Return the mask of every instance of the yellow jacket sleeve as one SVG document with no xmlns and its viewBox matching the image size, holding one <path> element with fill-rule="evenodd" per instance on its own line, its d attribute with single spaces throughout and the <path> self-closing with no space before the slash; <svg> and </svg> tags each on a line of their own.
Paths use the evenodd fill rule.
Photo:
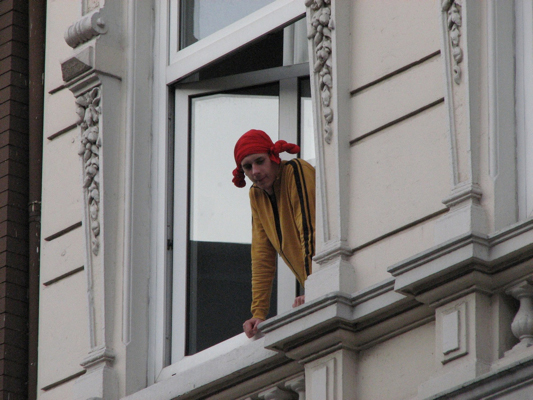
<svg viewBox="0 0 533 400">
<path fill-rule="evenodd" d="M 269 310 L 272 287 L 272 283 L 276 272 L 276 261 L 277 253 L 267 236 L 263 227 L 257 211 L 252 203 L 252 298 L 251 311 L 254 318 L 266 319 Z"/>
</svg>

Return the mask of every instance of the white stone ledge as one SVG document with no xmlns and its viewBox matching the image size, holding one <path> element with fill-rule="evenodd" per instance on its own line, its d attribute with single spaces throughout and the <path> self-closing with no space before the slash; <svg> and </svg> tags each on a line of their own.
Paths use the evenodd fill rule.
<svg viewBox="0 0 533 400">
<path fill-rule="evenodd" d="M 528 219 L 489 236 L 471 232 L 432 248 L 424 252 L 390 267 L 388 271 L 395 277 L 395 290 L 407 296 L 414 296 L 422 302 L 429 304 L 473 285 L 477 285 L 481 289 L 489 292 L 502 287 L 527 276 L 527 269 L 521 268 L 519 264 L 533 258 L 533 219 Z M 462 286 L 446 284 L 455 280 L 463 280 Z M 436 291 L 434 296 L 429 293 L 439 287 L 449 289 Z M 498 273 L 500 279 L 490 279 Z"/>
<path fill-rule="evenodd" d="M 434 318 L 433 311 L 415 300 L 394 291 L 394 279 L 390 279 L 350 295 L 339 292 L 330 293 L 295 309 L 261 323 L 260 328 L 265 334 L 265 347 L 286 353 L 297 359 L 307 357 L 306 353 L 325 351 L 329 348 L 333 349 L 340 343 L 344 346 L 355 349 L 363 349 L 425 323 Z M 307 349 L 303 351 L 295 350 L 304 345 Z M 309 345 L 313 340 L 317 344 Z M 346 335 L 339 331 L 351 333 Z"/>
<path fill-rule="evenodd" d="M 140 391 L 123 398 L 123 400 L 168 400 L 180 396 L 179 399 L 196 398 L 200 395 L 204 396 L 235 385 L 289 362 L 283 355 L 265 348 L 263 337 L 248 339 L 243 333 L 194 355 L 185 357 L 181 360 L 165 368 L 158 377 L 158 382 Z M 256 385 L 260 388 L 261 381 L 257 379 Z M 295 371 L 291 371 L 293 375 Z"/>
</svg>

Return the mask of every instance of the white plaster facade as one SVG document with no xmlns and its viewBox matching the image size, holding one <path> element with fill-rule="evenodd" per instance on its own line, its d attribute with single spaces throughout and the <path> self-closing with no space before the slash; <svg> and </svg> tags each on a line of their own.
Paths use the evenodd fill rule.
<svg viewBox="0 0 533 400">
<path fill-rule="evenodd" d="M 175 1 L 49 0 L 47 16 L 40 318 L 39 335 L 39 399 L 90 400 L 250 399 L 365 400 L 482 399 L 533 399 L 533 232 L 532 207 L 533 117 L 533 3 L 529 0 L 406 0 L 279 0 L 182 51 L 171 51 L 177 27 L 169 22 Z M 170 361 L 167 351 L 169 292 L 168 211 L 168 192 L 174 190 L 170 182 L 168 138 L 173 132 L 168 120 L 176 116 L 171 99 L 176 81 L 254 39 L 305 15 L 311 27 L 318 13 L 326 15 L 318 38 L 310 26 L 309 63 L 295 67 L 309 71 L 314 105 L 317 158 L 317 249 L 313 271 L 306 284 L 306 304 L 263 322 L 261 336 L 251 340 L 241 334 L 197 354 Z"/>
</svg>

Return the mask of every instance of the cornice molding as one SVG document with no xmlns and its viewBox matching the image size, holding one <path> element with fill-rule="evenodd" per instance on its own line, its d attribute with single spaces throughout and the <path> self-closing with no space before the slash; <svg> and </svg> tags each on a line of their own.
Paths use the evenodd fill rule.
<svg viewBox="0 0 533 400">
<path fill-rule="evenodd" d="M 64 34 L 64 38 L 66 42 L 70 47 L 75 48 L 81 44 L 89 41 L 95 37 L 107 33 L 107 26 L 99 11 L 95 11 L 86 15 L 69 27 Z"/>
<path fill-rule="evenodd" d="M 323 249 L 317 254 L 313 257 L 313 261 L 319 264 L 325 264 L 330 261 L 339 258 L 346 259 L 352 256 L 352 249 L 348 247 L 346 241 L 336 241 L 331 243 Z"/>
<path fill-rule="evenodd" d="M 444 204 L 449 208 L 451 208 L 465 202 L 470 201 L 476 204 L 480 204 L 480 201 L 483 193 L 479 185 L 470 183 L 458 185 L 454 188 L 449 196 L 442 200 L 443 204 Z"/>
<path fill-rule="evenodd" d="M 309 362 L 308 357 L 317 352 L 328 352 L 335 348 L 362 350 L 434 320 L 434 309 L 473 292 L 488 295 L 503 291 L 532 276 L 529 260 L 533 258 L 533 218 L 490 236 L 470 233 L 428 250 L 387 269 L 394 277 L 355 293 L 332 292 L 310 301 L 295 309 L 261 323 L 260 328 L 265 335 L 265 348 L 285 353 L 291 358 Z"/>
<path fill-rule="evenodd" d="M 426 251 L 392 266 L 388 270 L 395 278 L 395 290 L 407 296 L 415 296 L 419 301 L 429 304 L 435 304 L 447 297 L 453 296 L 458 292 L 471 288 L 489 293 L 502 290 L 514 282 L 532 274 L 525 262 L 533 258 L 533 220 L 530 219 L 514 225 L 505 230 L 501 231 L 489 236 L 470 232 Z M 495 274 L 500 274 L 497 280 L 491 279 Z"/>
<path fill-rule="evenodd" d="M 450 399 L 465 400 L 475 398 L 482 398 L 493 395 L 502 394 L 510 394 L 508 389 L 520 387 L 520 383 L 524 383 L 530 380 L 533 373 L 533 355 L 513 363 L 491 371 L 476 378 L 444 391 L 430 397 L 428 400 L 445 400 Z"/>
<path fill-rule="evenodd" d="M 110 366 L 114 363 L 116 357 L 113 351 L 106 347 L 97 348 L 92 350 L 86 358 L 80 364 L 83 368 L 88 369 L 99 364 L 104 363 Z"/>
</svg>

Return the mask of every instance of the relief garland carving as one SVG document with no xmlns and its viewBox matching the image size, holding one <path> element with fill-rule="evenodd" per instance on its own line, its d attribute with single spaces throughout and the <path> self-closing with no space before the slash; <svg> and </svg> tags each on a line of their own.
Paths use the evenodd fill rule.
<svg viewBox="0 0 533 400">
<path fill-rule="evenodd" d="M 463 59 L 463 52 L 460 47 L 460 43 L 462 20 L 461 12 L 462 6 L 457 0 L 442 0 L 442 11 L 447 14 L 447 25 L 451 46 L 453 61 L 453 78 L 456 84 L 461 83 L 461 68 L 459 65 Z"/>
<path fill-rule="evenodd" d="M 331 15 L 331 0 L 305 0 L 306 7 L 310 8 L 312 16 L 308 25 L 308 39 L 313 41 L 315 59 L 313 69 L 315 74 L 318 74 L 319 89 L 322 108 L 322 116 L 325 122 L 323 130 L 325 143 L 331 143 L 333 131 L 331 124 L 333 120 L 333 111 L 331 107 L 332 87 L 332 32 L 334 29 L 334 24 Z"/>
<path fill-rule="evenodd" d="M 83 186 L 89 212 L 89 218 L 90 230 L 92 234 L 91 241 L 93 254 L 98 256 L 99 248 L 100 224 L 99 219 L 100 195 L 100 181 L 99 170 L 100 162 L 99 157 L 101 145 L 101 139 L 99 133 L 99 118 L 101 113 L 100 102 L 101 97 L 100 92 L 100 88 L 97 87 L 82 95 L 76 98 L 77 109 L 76 111 L 80 119 L 77 124 L 81 129 L 81 141 L 78 153 L 82 158 L 83 162 Z"/>
</svg>

